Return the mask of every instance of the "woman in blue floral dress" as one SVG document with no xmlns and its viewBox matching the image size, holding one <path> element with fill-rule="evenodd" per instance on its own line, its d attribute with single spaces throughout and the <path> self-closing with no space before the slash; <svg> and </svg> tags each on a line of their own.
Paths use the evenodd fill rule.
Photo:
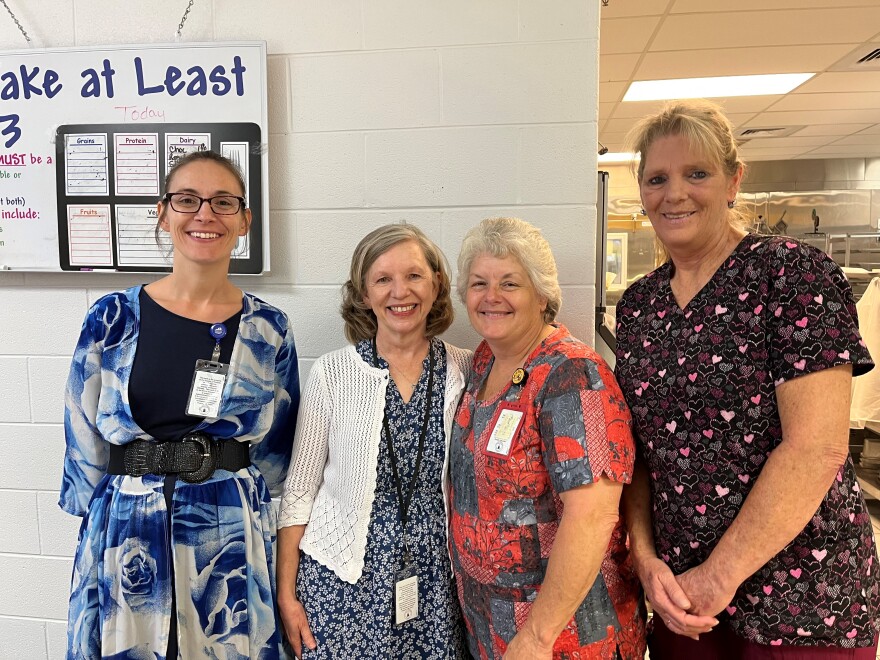
<svg viewBox="0 0 880 660">
<path fill-rule="evenodd" d="M 275 621 L 273 550 L 276 523 L 269 491 L 280 486 L 285 477 L 299 397 L 296 349 L 287 317 L 279 310 L 233 286 L 227 277 L 232 248 L 249 227 L 250 213 L 243 198 L 244 184 L 234 164 L 212 152 L 198 152 L 180 160 L 165 179 L 167 193 L 158 206 L 158 229 L 169 233 L 174 247 L 172 274 L 155 282 L 102 297 L 89 309 L 73 359 L 66 395 L 65 430 L 67 444 L 60 504 L 65 511 L 83 518 L 73 572 L 68 629 L 68 659 L 126 658 L 208 658 L 272 660 L 281 657 L 281 634 Z M 229 369 L 210 395 L 210 379 L 222 370 L 201 377 L 192 365 L 209 361 Z M 193 404 L 191 385 L 204 396 Z"/>
<path fill-rule="evenodd" d="M 390 224 L 367 235 L 354 251 L 350 279 L 344 287 L 343 316 L 351 346 L 322 356 L 312 368 L 304 398 L 290 471 L 281 504 L 278 558 L 279 604 L 286 634 L 297 656 L 307 660 L 341 658 L 447 659 L 463 657 L 460 613 L 454 590 L 447 542 L 446 485 L 448 435 L 470 354 L 436 338 L 452 321 L 449 278 L 442 254 L 415 226 Z"/>
</svg>

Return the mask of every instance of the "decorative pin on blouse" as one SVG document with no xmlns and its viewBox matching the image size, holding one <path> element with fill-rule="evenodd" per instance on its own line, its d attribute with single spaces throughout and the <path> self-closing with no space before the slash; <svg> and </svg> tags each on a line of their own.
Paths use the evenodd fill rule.
<svg viewBox="0 0 880 660">
<path fill-rule="evenodd" d="M 528 377 L 528 373 L 522 368 L 518 368 L 513 372 L 511 380 L 514 385 L 520 385 L 526 382 Z"/>
</svg>

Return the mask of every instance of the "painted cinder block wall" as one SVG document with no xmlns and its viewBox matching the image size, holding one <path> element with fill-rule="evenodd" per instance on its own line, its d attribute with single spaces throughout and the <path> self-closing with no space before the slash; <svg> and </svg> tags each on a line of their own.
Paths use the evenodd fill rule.
<svg viewBox="0 0 880 660">
<path fill-rule="evenodd" d="M 561 320 L 587 342 L 593 338 L 599 0 L 254 0 L 195 0 L 183 33 L 183 41 L 264 39 L 268 43 L 271 246 L 272 271 L 268 276 L 238 279 L 236 283 L 285 309 L 293 321 L 304 379 L 316 356 L 345 344 L 337 307 L 352 248 L 366 232 L 384 223 L 405 219 L 420 226 L 442 247 L 454 265 L 462 235 L 483 217 L 516 214 L 542 227 L 558 259 L 564 298 Z M 0 660 L 60 659 L 64 656 L 68 586 L 79 521 L 56 507 L 63 450 L 62 393 L 70 356 L 87 306 L 104 293 L 151 279 L 141 275 L 0 272 L 0 613 Z M 116 0 L 9 0 L 36 47 L 171 42 L 186 1 L 121 2 Z M 26 43 L 4 11 L 0 18 L 0 50 L 26 49 Z M 476 340 L 462 310 L 446 339 L 473 348 Z"/>
</svg>

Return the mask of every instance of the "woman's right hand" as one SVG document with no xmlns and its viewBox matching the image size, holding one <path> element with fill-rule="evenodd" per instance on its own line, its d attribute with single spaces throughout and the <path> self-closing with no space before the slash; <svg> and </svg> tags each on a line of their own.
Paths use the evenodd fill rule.
<svg viewBox="0 0 880 660">
<path fill-rule="evenodd" d="M 294 597 L 286 598 L 279 597 L 279 608 L 286 638 L 293 648 L 297 658 L 302 658 L 303 644 L 313 651 L 317 645 L 315 639 L 310 630 L 304 608 L 301 602 Z"/>
<path fill-rule="evenodd" d="M 702 633 L 706 633 L 719 623 L 715 617 L 689 614 L 688 610 L 692 607 L 690 601 L 667 564 L 656 556 L 637 562 L 637 571 L 648 600 L 650 601 L 654 614 L 662 619 L 668 629 L 675 633 L 695 639 Z"/>
</svg>

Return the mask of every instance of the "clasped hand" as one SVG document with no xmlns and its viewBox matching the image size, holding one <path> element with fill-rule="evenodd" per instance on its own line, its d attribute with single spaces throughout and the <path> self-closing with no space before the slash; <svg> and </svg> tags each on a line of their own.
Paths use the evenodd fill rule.
<svg viewBox="0 0 880 660">
<path fill-rule="evenodd" d="M 675 633 L 695 639 L 701 634 L 710 631 L 719 621 L 714 617 L 728 606 L 735 592 L 721 584 L 705 564 L 701 564 L 678 576 L 674 575 L 665 562 L 656 557 L 643 562 L 639 572 L 648 598 L 651 603 L 656 616 L 660 616 L 668 629 Z"/>
</svg>

